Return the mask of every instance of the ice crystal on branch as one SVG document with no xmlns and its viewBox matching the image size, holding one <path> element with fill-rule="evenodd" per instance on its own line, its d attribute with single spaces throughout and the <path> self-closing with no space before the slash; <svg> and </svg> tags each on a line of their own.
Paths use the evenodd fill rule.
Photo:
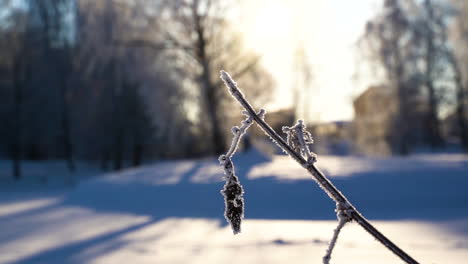
<svg viewBox="0 0 468 264">
<path fill-rule="evenodd" d="M 314 141 L 310 132 L 307 131 L 303 120 L 298 120 L 295 126 L 289 127 L 285 126 L 282 128 L 283 132 L 287 134 L 287 143 L 295 152 L 299 153 L 306 159 L 308 163 L 312 163 L 316 161 L 317 157 L 316 154 L 310 151 L 309 146 L 313 144 Z"/>
</svg>

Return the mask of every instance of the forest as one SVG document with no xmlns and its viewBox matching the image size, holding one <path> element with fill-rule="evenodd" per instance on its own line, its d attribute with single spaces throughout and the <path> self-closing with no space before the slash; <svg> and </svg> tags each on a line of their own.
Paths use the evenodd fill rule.
<svg viewBox="0 0 468 264">
<path fill-rule="evenodd" d="M 226 145 L 224 123 L 232 114 L 226 94 L 221 92 L 221 82 L 218 77 L 219 69 L 228 69 L 248 87 L 248 93 L 258 100 L 264 100 L 273 81 L 267 71 L 258 63 L 260 57 L 243 48 L 239 33 L 234 31 L 224 18 L 223 11 L 227 8 L 222 1 L 159 1 L 29 0 L 20 4 L 16 1 L 1 1 L 0 50 L 0 155 L 14 161 L 14 174 L 18 179 L 21 174 L 21 160 L 64 159 L 70 171 L 75 169 L 75 160 L 98 161 L 102 168 L 119 170 L 126 164 L 139 165 L 146 159 L 180 158 L 222 153 Z"/>
<path fill-rule="evenodd" d="M 0 5 L 0 157 L 12 161 L 12 176 L 21 178 L 21 160 L 64 160 L 70 171 L 75 170 L 76 160 L 92 161 L 105 169 L 119 170 L 124 167 L 141 165 L 145 160 L 172 159 L 216 155 L 225 151 L 230 133 L 227 124 L 240 117 L 240 108 L 231 102 L 218 77 L 220 69 L 228 70 L 241 85 L 253 102 L 263 104 L 272 100 L 277 80 L 262 62 L 262 56 L 245 47 L 242 34 L 235 26 L 229 13 L 236 8 L 236 1 L 194 0 L 173 1 L 155 0 L 120 1 L 116 0 L 25 0 L 21 1 L 3 0 Z M 366 25 L 356 44 L 359 65 L 355 76 L 368 75 L 373 79 L 368 90 L 354 99 L 354 118 L 338 137 L 352 147 L 349 152 L 371 155 L 406 155 L 424 147 L 437 150 L 453 144 L 466 151 L 468 147 L 467 89 L 468 85 L 468 6 L 464 1 L 406 0 L 386 0 Z M 299 98 L 313 95 L 317 88 L 312 84 L 302 90 L 287 87 L 294 96 L 291 118 L 281 120 L 290 123 L 298 118 Z M 317 75 L 301 58 L 292 68 L 293 73 L 310 79 Z M 322 125 L 316 120 L 305 120 L 319 130 Z M 324 144 L 337 135 L 320 135 Z M 295 52 L 304 57 L 307 46 Z"/>
</svg>

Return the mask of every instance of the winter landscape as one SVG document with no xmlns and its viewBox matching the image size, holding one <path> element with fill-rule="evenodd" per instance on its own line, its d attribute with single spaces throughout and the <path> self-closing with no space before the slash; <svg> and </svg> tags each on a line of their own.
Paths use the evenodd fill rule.
<svg viewBox="0 0 468 264">
<path fill-rule="evenodd" d="M 76 179 L 73 187 L 67 186 L 63 176 L 65 168 L 52 164 L 26 164 L 25 169 L 30 176 L 22 185 L 3 181 L 0 194 L 0 263 L 237 263 L 320 263 L 336 223 L 334 205 L 309 177 L 304 169 L 284 155 L 269 157 L 258 151 L 253 150 L 239 155 L 235 158 L 241 181 L 245 188 L 246 210 L 242 233 L 235 237 L 223 217 L 223 200 L 219 191 L 223 186 L 222 171 L 215 158 L 160 162 L 105 175 L 93 175 L 93 171 Z M 361 211 L 368 218 L 385 234 L 422 263 L 465 263 L 468 253 L 468 176 L 468 156 L 460 154 L 424 154 L 402 158 L 379 159 L 356 157 L 319 156 L 318 165 Z M 401 263 L 401 261 L 355 224 L 349 224 L 344 228 L 332 259 L 332 263 Z"/>
<path fill-rule="evenodd" d="M 468 1 L 456 0 L 113 0 L 0 0 L 0 264 L 293 264 L 306 263 L 339 264 L 464 264 L 468 261 Z"/>
</svg>

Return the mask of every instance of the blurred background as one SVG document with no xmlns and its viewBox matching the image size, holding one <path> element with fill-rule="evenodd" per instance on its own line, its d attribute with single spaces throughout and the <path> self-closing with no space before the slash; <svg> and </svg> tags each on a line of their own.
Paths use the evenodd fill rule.
<svg viewBox="0 0 468 264">
<path fill-rule="evenodd" d="M 231 98 L 219 77 L 220 69 L 228 70 L 254 107 L 267 109 L 266 120 L 280 135 L 282 126 L 304 119 L 315 140 L 312 150 L 319 155 L 318 167 L 323 169 L 364 214 L 400 239 L 400 243 L 418 254 L 412 257 L 435 262 L 450 259 L 450 263 L 461 263 L 468 255 L 468 155 L 468 2 L 461 0 L 363 0 L 357 1 L 291 0 L 0 0 L 0 230 L 0 263 L 147 263 L 199 263 L 238 262 L 235 252 L 244 252 L 242 263 L 319 263 L 334 226 L 334 206 L 299 167 L 282 154 L 257 127 L 252 126 L 237 158 L 238 173 L 246 189 L 246 236 L 233 238 L 223 218 L 223 202 L 219 192 L 224 181 L 215 157 L 227 150 L 232 136 L 230 127 L 239 124 L 242 118 L 240 106 Z M 395 263 L 396 259 L 371 239 L 356 241 L 359 229 L 353 225 L 338 250 L 337 260 L 365 263 Z"/>
</svg>

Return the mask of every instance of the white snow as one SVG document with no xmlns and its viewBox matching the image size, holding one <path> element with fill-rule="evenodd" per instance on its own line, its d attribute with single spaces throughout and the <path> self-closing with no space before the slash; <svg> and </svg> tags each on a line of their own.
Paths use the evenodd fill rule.
<svg viewBox="0 0 468 264">
<path fill-rule="evenodd" d="M 369 157 L 347 156 L 336 156 L 318 155 L 318 167 L 324 172 L 327 177 L 343 177 L 354 176 L 358 173 L 365 173 L 386 172 L 392 173 L 404 171 L 408 172 L 415 171 L 418 173 L 424 172 L 424 170 L 429 171 L 433 168 L 443 170 L 460 169 L 464 168 L 468 170 L 468 156 L 463 154 L 420 154 L 407 157 L 373 158 Z M 250 178 L 268 177 L 272 176 L 284 180 L 310 179 L 310 177 L 302 167 L 291 165 L 295 162 L 286 156 L 282 155 L 275 157 L 275 162 L 263 164 L 254 168 L 249 174 Z"/>
<path fill-rule="evenodd" d="M 215 159 L 168 161 L 95 177 L 88 176 L 75 187 L 58 187 L 58 183 L 26 180 L 24 184 L 4 184 L 0 186 L 0 263 L 113 263 L 196 263 L 320 263 L 337 223 L 333 204 L 309 177 L 303 169 L 285 156 L 275 156 L 272 160 L 255 151 L 234 155 L 234 161 L 245 190 L 245 217 L 242 234 L 234 236 L 223 218 L 223 199 L 219 192 L 223 185 L 222 170 Z M 468 156 L 457 154 L 435 154 L 431 155 L 417 155 L 406 158 L 375 159 L 359 157 L 318 156 L 317 164 L 347 196 L 354 205 L 381 231 L 421 263 L 466 263 L 468 256 Z M 403 263 L 399 259 L 377 242 L 356 224 L 350 222 L 342 229 L 330 263 Z M 58 176 L 62 171 L 51 165 L 26 164 L 33 167 L 48 179 Z M 5 162 L 0 162 L 2 181 L 7 173 Z"/>
</svg>

